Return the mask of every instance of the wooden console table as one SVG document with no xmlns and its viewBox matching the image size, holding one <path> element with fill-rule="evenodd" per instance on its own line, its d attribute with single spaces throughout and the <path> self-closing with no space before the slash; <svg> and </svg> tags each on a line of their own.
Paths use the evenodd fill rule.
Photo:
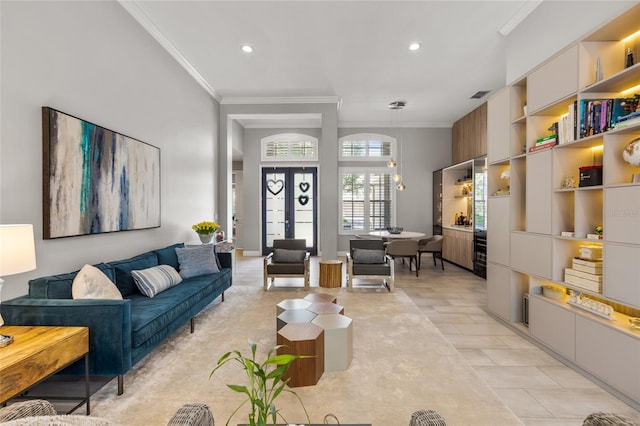
<svg viewBox="0 0 640 426">
<path fill-rule="evenodd" d="M 15 340 L 6 347 L 0 348 L 0 404 L 18 395 L 71 364 L 83 358 L 85 365 L 85 398 L 69 412 L 74 411 L 82 405 L 86 403 L 86 414 L 90 415 L 90 398 L 88 348 L 88 327 L 37 326 L 5 326 L 0 328 L 0 333 L 13 336 Z"/>
</svg>

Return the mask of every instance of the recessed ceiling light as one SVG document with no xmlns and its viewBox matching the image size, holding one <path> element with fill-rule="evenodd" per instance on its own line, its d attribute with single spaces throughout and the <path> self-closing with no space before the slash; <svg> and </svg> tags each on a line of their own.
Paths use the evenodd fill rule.
<svg viewBox="0 0 640 426">
<path fill-rule="evenodd" d="M 416 42 L 409 44 L 409 50 L 411 51 L 415 51 L 420 49 L 421 48 L 421 44 Z"/>
<path fill-rule="evenodd" d="M 241 50 L 245 53 L 253 53 L 254 49 L 251 45 L 247 44 L 243 44 L 241 48 Z"/>
</svg>

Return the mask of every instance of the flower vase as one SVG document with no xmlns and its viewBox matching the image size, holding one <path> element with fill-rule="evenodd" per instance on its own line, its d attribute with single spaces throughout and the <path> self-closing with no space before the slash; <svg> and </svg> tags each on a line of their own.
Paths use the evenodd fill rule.
<svg viewBox="0 0 640 426">
<path fill-rule="evenodd" d="M 202 243 L 205 244 L 210 243 L 213 237 L 213 234 L 202 234 L 198 233 L 199 238 Z"/>
</svg>

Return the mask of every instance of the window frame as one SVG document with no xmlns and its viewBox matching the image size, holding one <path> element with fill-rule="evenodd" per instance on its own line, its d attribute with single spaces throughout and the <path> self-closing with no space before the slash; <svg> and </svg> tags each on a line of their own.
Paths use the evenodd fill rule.
<svg viewBox="0 0 640 426">
<path fill-rule="evenodd" d="M 338 170 L 338 201 L 339 205 L 338 212 L 338 235 L 349 235 L 366 234 L 374 230 L 371 226 L 371 203 L 369 185 L 370 187 L 371 175 L 380 174 L 387 174 L 391 180 L 390 203 L 390 214 L 389 223 L 395 223 L 396 211 L 396 195 L 393 189 L 393 170 L 386 167 L 339 167 Z M 360 230 L 347 230 L 343 228 L 342 220 L 344 208 L 343 191 L 343 182 L 345 174 L 364 174 L 364 185 L 368 188 L 364 192 L 364 229 Z"/>
<path fill-rule="evenodd" d="M 375 133 L 357 133 L 355 134 L 345 135 L 339 139 L 338 149 L 339 161 L 387 161 L 394 158 L 397 142 L 396 138 L 387 135 Z M 361 156 L 349 156 L 343 155 L 343 144 L 348 141 L 363 141 L 367 142 L 365 149 L 365 155 Z M 384 142 L 390 142 L 390 155 L 380 156 L 369 156 L 370 148 L 370 143 L 375 141 Z"/>
<path fill-rule="evenodd" d="M 310 135 L 299 133 L 280 133 L 261 138 L 261 162 L 275 162 L 284 161 L 288 162 L 292 161 L 305 162 L 318 162 L 318 150 L 319 146 L 318 142 L 318 138 Z M 305 141 L 311 141 L 313 144 L 313 156 L 297 156 L 291 155 L 292 149 L 292 144 L 298 142 L 302 142 Z M 266 157 L 267 145 L 272 142 L 287 142 L 287 155 L 281 156 Z"/>
</svg>

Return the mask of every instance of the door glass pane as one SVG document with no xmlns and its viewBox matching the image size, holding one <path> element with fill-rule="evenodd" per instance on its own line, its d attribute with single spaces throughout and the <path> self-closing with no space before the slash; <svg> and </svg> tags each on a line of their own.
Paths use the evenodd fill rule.
<svg viewBox="0 0 640 426">
<path fill-rule="evenodd" d="M 266 244 L 269 248 L 273 246 L 273 240 L 285 238 L 285 173 L 267 173 L 265 181 L 266 186 L 264 190 L 266 202 L 266 217 L 265 221 L 266 231 Z"/>
<path fill-rule="evenodd" d="M 305 239 L 307 247 L 314 247 L 314 225 L 313 220 L 314 216 L 313 211 L 314 201 L 313 196 L 314 192 L 313 183 L 313 175 L 310 173 L 294 173 L 293 203 L 294 217 L 294 238 L 299 239 Z"/>
<path fill-rule="evenodd" d="M 364 187 L 365 177 L 364 173 L 348 173 L 343 175 L 342 180 L 342 230 L 364 230 L 365 226 L 365 219 L 364 204 L 365 206 Z"/>
</svg>

